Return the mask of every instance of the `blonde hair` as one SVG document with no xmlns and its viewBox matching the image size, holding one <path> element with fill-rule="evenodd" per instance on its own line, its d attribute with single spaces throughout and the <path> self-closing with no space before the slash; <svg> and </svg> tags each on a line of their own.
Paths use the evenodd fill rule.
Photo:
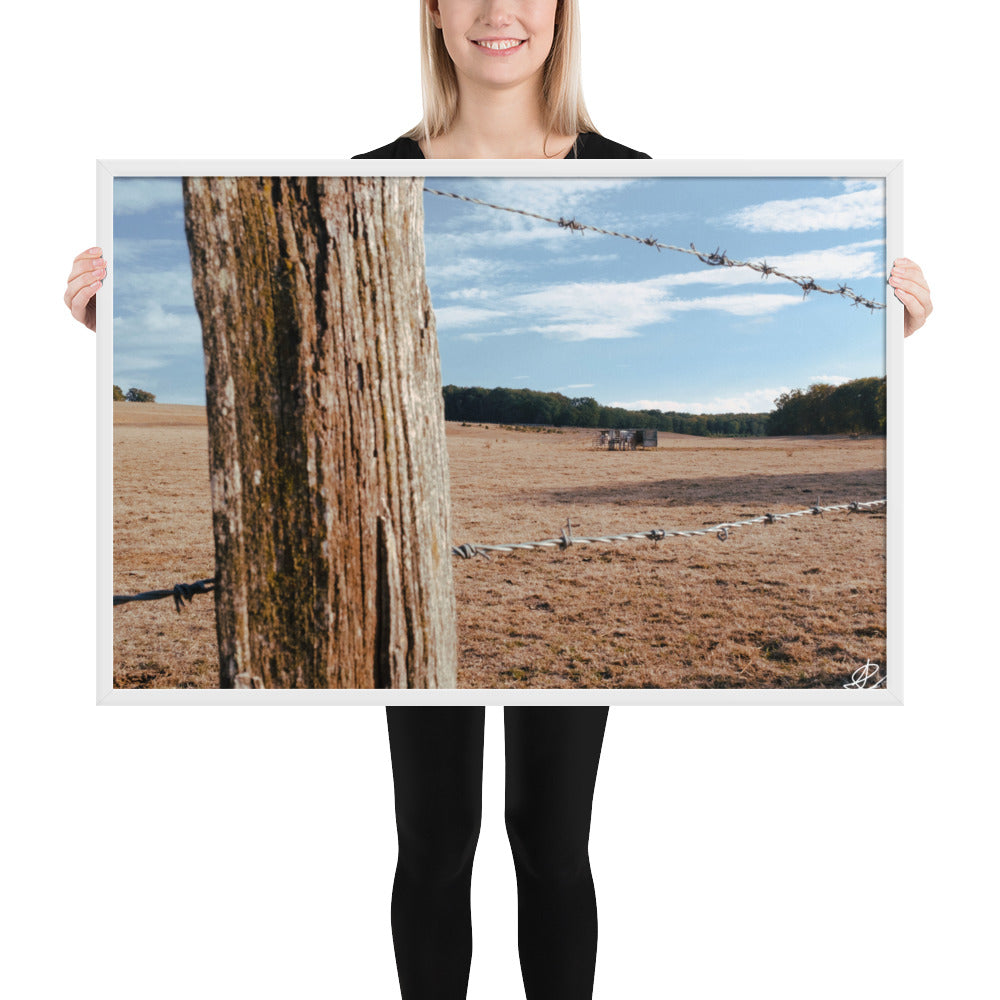
<svg viewBox="0 0 1000 1000">
<path fill-rule="evenodd" d="M 547 133 L 567 135 L 582 132 L 598 133 L 587 112 L 582 92 L 581 68 L 580 21 L 577 0 L 558 0 L 552 46 L 543 68 L 544 125 Z M 446 133 L 452 126 L 457 115 L 459 94 L 456 69 L 444 43 L 443 32 L 436 27 L 426 0 L 419 0 L 422 11 L 420 28 L 423 119 L 404 135 L 416 141 L 438 137 Z"/>
</svg>

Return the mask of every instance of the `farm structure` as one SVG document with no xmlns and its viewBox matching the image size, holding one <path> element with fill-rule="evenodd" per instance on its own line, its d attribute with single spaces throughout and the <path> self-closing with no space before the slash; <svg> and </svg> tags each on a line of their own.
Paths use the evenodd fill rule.
<svg viewBox="0 0 1000 1000">
<path fill-rule="evenodd" d="M 635 450 L 639 448 L 657 448 L 657 429 L 646 429 L 614 429 L 600 432 L 597 441 L 597 447 L 612 450 Z"/>
</svg>

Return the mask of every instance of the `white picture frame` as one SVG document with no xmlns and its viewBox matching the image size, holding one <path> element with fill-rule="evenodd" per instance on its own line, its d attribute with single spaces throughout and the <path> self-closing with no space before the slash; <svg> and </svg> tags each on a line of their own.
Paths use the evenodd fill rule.
<svg viewBox="0 0 1000 1000">
<path fill-rule="evenodd" d="M 529 160 L 328 160 L 102 160 L 97 163 L 98 242 L 110 266 L 97 316 L 98 358 L 97 410 L 98 432 L 98 633 L 97 702 L 103 705 L 270 704 L 402 704 L 415 705 L 544 704 L 837 705 L 860 704 L 901 705 L 903 701 L 903 608 L 902 397 L 902 309 L 885 286 L 886 431 L 886 658 L 891 667 L 876 688 L 866 686 L 864 669 L 841 688 L 551 689 L 512 690 L 503 688 L 400 690 L 263 689 L 259 690 L 116 688 L 113 682 L 113 475 L 112 404 L 114 319 L 103 303 L 113 301 L 116 268 L 114 240 L 114 181 L 126 177 L 242 176 L 418 176 L 437 179 L 482 177 L 529 178 L 815 177 L 875 179 L 884 182 L 886 263 L 902 253 L 902 161 L 892 160 L 563 160 L 540 163 Z"/>
</svg>

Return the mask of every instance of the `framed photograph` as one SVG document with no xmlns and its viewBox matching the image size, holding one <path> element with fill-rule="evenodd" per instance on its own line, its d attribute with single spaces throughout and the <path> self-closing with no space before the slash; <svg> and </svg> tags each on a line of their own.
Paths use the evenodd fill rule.
<svg viewBox="0 0 1000 1000">
<path fill-rule="evenodd" d="M 902 165 L 900 161 L 99 161 L 98 235 L 110 268 L 98 300 L 99 542 L 99 704 L 902 704 L 901 307 L 885 280 L 901 245 Z"/>
</svg>

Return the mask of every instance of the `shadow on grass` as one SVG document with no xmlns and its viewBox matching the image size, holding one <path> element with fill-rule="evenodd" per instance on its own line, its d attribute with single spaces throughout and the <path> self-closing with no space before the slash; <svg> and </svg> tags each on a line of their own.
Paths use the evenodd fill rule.
<svg viewBox="0 0 1000 1000">
<path fill-rule="evenodd" d="M 816 503 L 827 505 L 879 499 L 885 496 L 886 472 L 884 468 L 868 469 L 826 473 L 723 476 L 667 479 L 644 483 L 602 484 L 540 491 L 534 494 L 540 502 L 605 504 L 624 503 L 645 503 L 668 507 L 727 504 L 731 505 L 754 504 L 753 514 L 759 514 L 758 504 L 773 509 L 788 507 L 802 509 Z M 734 510 L 734 517 L 743 512 Z"/>
</svg>

